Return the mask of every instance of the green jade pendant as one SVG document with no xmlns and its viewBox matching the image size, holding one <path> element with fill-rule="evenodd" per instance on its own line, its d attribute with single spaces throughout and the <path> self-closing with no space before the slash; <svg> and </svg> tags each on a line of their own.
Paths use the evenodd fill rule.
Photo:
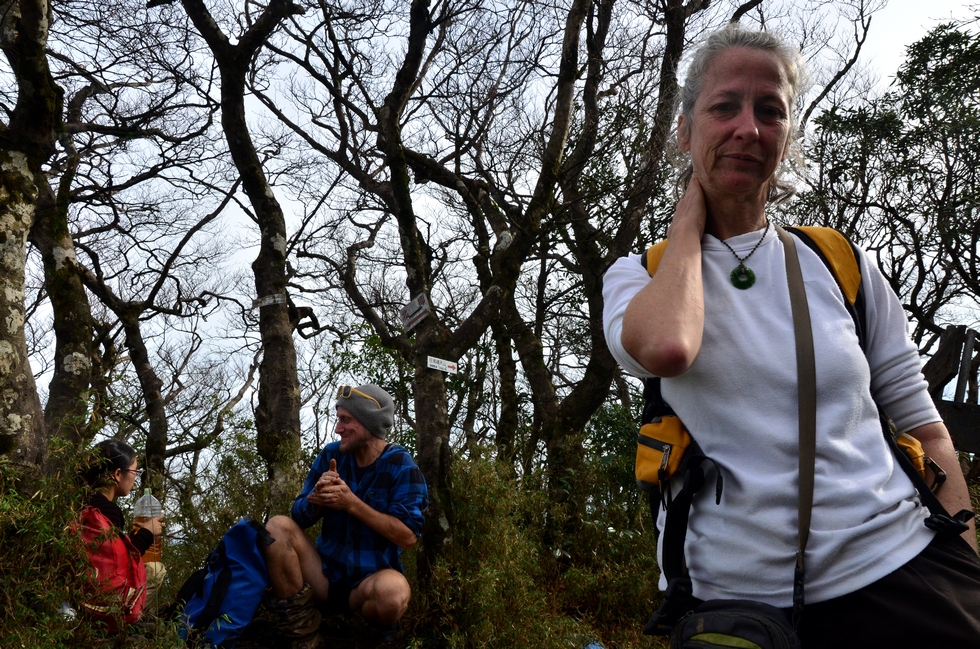
<svg viewBox="0 0 980 649">
<path fill-rule="evenodd" d="M 737 288 L 743 290 L 750 288 L 755 282 L 755 275 L 753 271 L 742 263 L 731 271 L 730 278 L 732 285 Z"/>
</svg>

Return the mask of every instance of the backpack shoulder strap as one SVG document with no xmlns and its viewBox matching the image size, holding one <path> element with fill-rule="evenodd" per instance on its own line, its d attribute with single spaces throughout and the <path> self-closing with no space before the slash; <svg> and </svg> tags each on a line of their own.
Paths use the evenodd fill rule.
<svg viewBox="0 0 980 649">
<path fill-rule="evenodd" d="M 854 305 L 860 297 L 862 279 L 856 251 L 852 243 L 841 233 L 833 228 L 813 226 L 796 226 L 785 228 L 818 254 L 837 281 L 847 302 Z M 649 247 L 641 257 L 641 262 L 651 276 L 655 274 L 667 247 L 668 240 L 664 239 Z"/>
<path fill-rule="evenodd" d="M 651 277 L 655 274 L 661 260 L 666 250 L 668 241 L 666 238 L 649 247 L 641 256 L 641 262 Z"/>
<path fill-rule="evenodd" d="M 855 325 L 861 348 L 867 354 L 867 335 L 866 308 L 857 249 L 843 234 L 831 228 L 823 227 L 801 227 L 785 228 L 815 251 L 834 276 L 846 301 L 846 305 Z M 922 502 L 931 512 L 925 522 L 927 527 L 943 535 L 956 536 L 967 529 L 966 522 L 973 516 L 966 510 L 950 516 L 905 452 L 900 447 L 887 422 L 887 418 L 879 406 L 879 415 L 882 421 L 883 433 L 899 464 L 918 491 Z"/>
<path fill-rule="evenodd" d="M 855 245 L 841 233 L 833 228 L 813 226 L 785 227 L 785 229 L 814 251 L 829 270 L 837 283 L 845 300 L 845 305 L 854 323 L 861 350 L 867 353 L 867 327 L 866 306 L 860 264 L 858 260 L 859 252 Z"/>
<path fill-rule="evenodd" d="M 855 303 L 861 288 L 861 272 L 856 253 L 851 242 L 841 233 L 833 228 L 812 226 L 798 226 L 785 228 L 816 252 L 831 271 L 840 286 L 845 299 L 851 304 Z"/>
</svg>

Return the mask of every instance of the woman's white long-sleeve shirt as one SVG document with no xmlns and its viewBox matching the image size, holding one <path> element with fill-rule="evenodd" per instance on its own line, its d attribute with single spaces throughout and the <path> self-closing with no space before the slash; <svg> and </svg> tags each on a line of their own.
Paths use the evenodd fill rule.
<svg viewBox="0 0 980 649">
<path fill-rule="evenodd" d="M 693 366 L 683 375 L 662 380 L 662 395 L 724 474 L 722 503 L 716 506 L 713 489 L 701 490 L 692 508 L 685 552 L 696 598 L 748 598 L 785 608 L 792 605 L 794 558 L 797 544 L 798 404 L 795 341 L 782 242 L 771 230 L 746 264 L 756 273 L 756 283 L 746 291 L 733 287 L 728 275 L 739 262 L 719 240 L 706 234 L 701 242 L 705 313 L 702 349 Z M 816 254 L 805 245 L 797 244 L 813 328 L 817 385 L 817 438 L 813 513 L 806 559 L 806 598 L 813 603 L 851 593 L 899 568 L 927 546 L 934 534 L 922 523 L 929 513 L 919 502 L 915 488 L 896 463 L 880 429 L 875 399 L 902 431 L 941 420 L 928 393 L 917 351 L 907 334 L 907 320 L 898 299 L 876 267 L 862 254 L 860 260 L 867 310 L 868 348 L 866 357 L 859 346 L 854 326 L 833 276 Z M 651 280 L 638 255 L 618 259 L 604 278 L 604 329 L 610 351 L 626 371 L 639 377 L 652 376 L 621 346 L 623 317 L 630 300 Z M 743 258 L 759 240 L 758 230 L 726 240 Z"/>
</svg>

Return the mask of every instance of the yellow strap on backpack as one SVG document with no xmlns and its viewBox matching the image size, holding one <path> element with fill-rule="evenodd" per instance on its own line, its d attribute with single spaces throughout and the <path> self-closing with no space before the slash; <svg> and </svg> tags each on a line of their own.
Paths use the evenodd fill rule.
<svg viewBox="0 0 980 649">
<path fill-rule="evenodd" d="M 909 458 L 917 471 L 921 475 L 925 478 L 925 456 L 924 451 L 919 440 L 906 433 L 897 434 L 896 440 L 899 446 Z"/>
<path fill-rule="evenodd" d="M 666 416 L 642 426 L 639 432 L 635 468 L 635 474 L 638 487 L 645 492 L 659 488 L 677 472 L 685 452 L 692 442 L 692 438 L 677 416 Z"/>
<path fill-rule="evenodd" d="M 833 228 L 809 226 L 797 226 L 793 229 L 801 231 L 813 240 L 822 253 L 838 283 L 846 300 L 851 304 L 855 303 L 861 283 L 860 268 L 850 243 L 845 236 Z"/>
</svg>

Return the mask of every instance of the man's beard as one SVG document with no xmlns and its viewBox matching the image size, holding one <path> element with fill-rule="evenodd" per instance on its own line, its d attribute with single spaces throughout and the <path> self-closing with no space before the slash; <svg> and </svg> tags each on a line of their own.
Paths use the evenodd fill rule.
<svg viewBox="0 0 980 649">
<path fill-rule="evenodd" d="M 341 442 L 340 451 L 343 454 L 347 455 L 355 452 L 361 448 L 367 446 L 369 438 L 365 436 L 364 437 L 350 438 Z"/>
</svg>

